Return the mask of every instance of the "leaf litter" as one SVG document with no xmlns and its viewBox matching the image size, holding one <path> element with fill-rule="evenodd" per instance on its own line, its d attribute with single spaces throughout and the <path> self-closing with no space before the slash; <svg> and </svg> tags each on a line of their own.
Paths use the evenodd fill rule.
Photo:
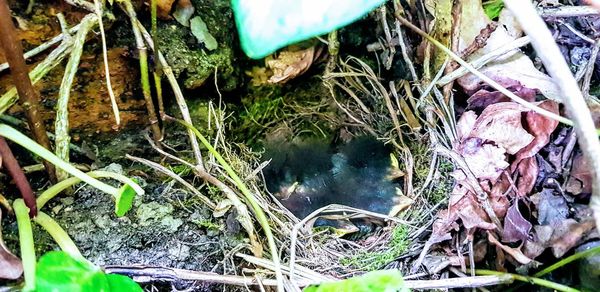
<svg viewBox="0 0 600 292">
<path fill-rule="evenodd" d="M 588 205 L 577 203 L 589 200 L 592 176 L 587 161 L 576 147 L 576 140 L 571 129 L 560 127 L 558 121 L 547 118 L 512 101 L 505 95 L 485 85 L 474 75 L 465 75 L 457 81 L 467 95 L 465 110 L 459 117 L 456 127 L 457 137 L 451 147 L 464 161 L 469 170 L 457 168 L 454 172 L 456 183 L 450 197 L 447 209 L 439 211 L 426 247 L 435 246 L 445 247 L 444 251 L 449 257 L 457 252 L 443 243 L 453 239 L 476 241 L 480 245 L 490 244 L 496 247 L 495 256 L 496 267 L 501 271 L 508 262 L 518 269 L 535 267 L 548 258 L 542 254 L 549 249 L 553 257 L 560 258 L 584 242 L 599 239 Z M 481 72 L 496 81 L 521 98 L 555 114 L 560 114 L 560 96 L 556 87 L 548 75 L 535 68 L 530 58 L 519 51 L 513 51 L 480 68 Z M 489 37 L 485 46 L 464 58 L 473 60 L 521 36 L 520 29 L 511 22 L 507 11 L 503 10 L 500 14 L 498 27 Z M 465 48 L 480 34 L 490 21 L 474 0 L 472 5 L 463 2 L 464 9 L 475 9 L 468 13 L 474 17 L 462 23 L 461 40 L 461 48 Z M 498 229 L 484 209 L 484 200 L 492 207 L 494 213 L 502 222 L 502 229 Z M 466 179 L 465 171 L 473 172 L 479 186 L 474 187 L 472 182 Z M 494 249 L 474 254 L 475 262 L 481 261 Z M 485 198 L 477 195 L 478 188 L 483 189 Z M 595 117 L 600 116 L 600 111 L 594 111 Z"/>
</svg>

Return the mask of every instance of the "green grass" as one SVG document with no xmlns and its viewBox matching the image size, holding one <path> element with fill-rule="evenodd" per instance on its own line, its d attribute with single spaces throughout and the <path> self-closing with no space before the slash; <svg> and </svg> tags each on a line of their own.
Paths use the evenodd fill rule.
<svg viewBox="0 0 600 292">
<path fill-rule="evenodd" d="M 408 229 L 403 225 L 397 225 L 392 231 L 392 236 L 387 248 L 383 251 L 371 252 L 366 252 L 362 251 L 355 255 L 341 259 L 340 263 L 346 266 L 352 266 L 367 271 L 372 271 L 380 269 L 404 253 L 407 249 L 409 245 L 408 234 Z"/>
</svg>

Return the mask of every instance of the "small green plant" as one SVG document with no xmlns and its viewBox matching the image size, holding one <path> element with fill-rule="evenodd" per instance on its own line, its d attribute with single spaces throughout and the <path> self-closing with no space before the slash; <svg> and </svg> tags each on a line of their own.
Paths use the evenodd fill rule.
<svg viewBox="0 0 600 292">
<path fill-rule="evenodd" d="M 406 251 L 409 244 L 407 228 L 403 225 L 397 225 L 392 231 L 392 236 L 388 244 L 388 248 L 384 251 L 370 252 L 361 252 L 350 257 L 342 258 L 341 263 L 347 266 L 354 266 L 362 270 L 373 271 L 378 269 L 392 261 Z"/>
<path fill-rule="evenodd" d="M 491 0 L 483 2 L 483 8 L 485 12 L 486 15 L 491 19 L 495 19 L 497 18 L 504 7 L 504 5 L 503 0 Z"/>
<path fill-rule="evenodd" d="M 131 279 L 125 276 L 113 274 L 106 274 L 98 267 L 83 258 L 74 258 L 65 252 L 59 251 L 52 251 L 43 255 L 38 262 L 36 272 L 36 291 L 84 291 L 88 292 L 101 291 L 109 292 L 122 291 L 132 292 L 143 291 L 139 285 Z"/>
<path fill-rule="evenodd" d="M 335 282 L 325 283 L 317 285 L 312 285 L 307 287 L 302 291 L 307 292 L 336 292 L 340 291 L 363 292 L 393 292 L 397 291 L 404 292 L 411 291 L 405 287 L 401 273 L 397 270 L 381 270 L 379 271 L 375 271 L 359 276 Z"/>
</svg>

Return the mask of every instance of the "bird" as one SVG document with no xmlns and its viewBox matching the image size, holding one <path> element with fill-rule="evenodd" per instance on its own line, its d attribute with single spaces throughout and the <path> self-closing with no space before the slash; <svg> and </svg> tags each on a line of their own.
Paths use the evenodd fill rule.
<svg viewBox="0 0 600 292">
<path fill-rule="evenodd" d="M 340 204 L 386 215 L 393 207 L 397 189 L 401 185 L 390 176 L 393 171 L 390 147 L 370 136 L 360 136 L 340 145 L 321 140 L 312 139 L 290 142 L 279 141 L 266 143 L 263 161 L 270 161 L 263 170 L 264 179 L 268 191 L 274 195 L 283 205 L 297 217 L 303 219 L 315 210 L 330 204 Z"/>
</svg>

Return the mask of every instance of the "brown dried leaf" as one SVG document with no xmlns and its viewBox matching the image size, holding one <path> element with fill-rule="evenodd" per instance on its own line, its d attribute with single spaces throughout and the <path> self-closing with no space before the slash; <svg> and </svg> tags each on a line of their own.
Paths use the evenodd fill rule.
<svg viewBox="0 0 600 292">
<path fill-rule="evenodd" d="M 269 82 L 272 83 L 284 83 L 302 74 L 308 70 L 312 64 L 315 57 L 315 48 L 314 46 L 307 49 L 295 51 L 282 51 L 273 58 L 266 58 L 266 64 L 273 72 L 273 76 L 270 77 Z"/>
<path fill-rule="evenodd" d="M 473 111 L 465 111 L 461 116 L 457 123 L 456 127 L 458 139 L 460 141 L 468 137 L 475 125 L 476 120 L 477 118 L 477 114 Z"/>
<path fill-rule="evenodd" d="M 173 4 L 176 0 L 157 0 L 157 15 L 159 18 L 167 20 L 172 18 L 169 15 L 170 12 Z"/>
<path fill-rule="evenodd" d="M 545 117 L 533 111 L 529 111 L 526 115 L 526 119 L 528 132 L 534 136 L 534 140 L 528 145 L 517 153 L 516 156 L 515 164 L 513 164 L 513 168 L 523 159 L 530 157 L 532 157 L 540 151 L 544 146 L 548 144 L 551 135 L 558 125 L 559 122 L 557 120 Z M 558 114 L 559 110 L 559 106 L 555 101 L 547 100 L 538 104 L 539 107 L 554 113 Z"/>
<path fill-rule="evenodd" d="M 469 136 L 476 137 L 486 140 L 495 142 L 499 146 L 504 148 L 508 154 L 514 154 L 529 144 L 535 138 L 523 129 L 521 122 L 522 112 L 528 110 L 515 102 L 503 102 L 488 106 L 482 113 L 477 120 L 473 130 Z"/>
<path fill-rule="evenodd" d="M 519 175 L 517 184 L 518 196 L 522 197 L 527 195 L 532 191 L 539 173 L 538 163 L 535 157 L 529 157 L 522 160 L 518 165 L 517 171 Z"/>
<path fill-rule="evenodd" d="M 488 234 L 488 240 L 493 244 L 500 248 L 505 252 L 510 255 L 518 262 L 522 264 L 528 264 L 532 262 L 533 260 L 522 253 L 520 249 L 516 248 L 514 248 L 504 245 L 497 240 L 489 231 Z"/>
<path fill-rule="evenodd" d="M 529 238 L 529 233 L 532 227 L 532 224 L 524 218 L 519 210 L 517 201 L 508 210 L 504 222 L 504 229 L 502 235 L 502 242 L 511 242 L 524 241 Z"/>
<path fill-rule="evenodd" d="M 467 101 L 468 105 L 468 109 L 472 109 L 481 110 L 485 108 L 490 105 L 501 102 L 508 102 L 512 100 L 501 92 L 485 89 L 480 89 L 469 97 Z M 535 100 L 536 94 L 536 90 L 524 87 L 520 82 L 514 80 L 512 84 L 503 84 L 507 89 L 523 99 L 531 102 Z"/>
<path fill-rule="evenodd" d="M 591 193 L 592 189 L 592 175 L 589 164 L 588 160 L 580 152 L 575 155 L 573 159 L 571 172 L 566 184 L 565 191 L 570 193 L 574 195 L 587 194 Z"/>
<path fill-rule="evenodd" d="M 595 224 L 593 220 L 586 220 L 582 222 L 578 223 L 573 219 L 566 219 L 558 226 L 554 230 L 551 242 L 549 244 L 552 250 L 553 254 L 556 258 L 560 258 L 567 252 L 578 244 L 579 244 L 583 236 L 595 227 Z"/>
<path fill-rule="evenodd" d="M 487 180 L 494 182 L 498 179 L 501 174 L 509 165 L 506 161 L 505 152 L 503 148 L 489 144 L 482 144 L 482 140 L 478 138 L 467 138 L 459 147 L 459 152 L 464 159 L 469 168 L 478 179 Z"/>
<path fill-rule="evenodd" d="M 562 98 L 560 91 L 550 76 L 543 73 L 536 69 L 531 59 L 519 50 L 513 50 L 480 68 L 480 72 L 504 86 L 513 84 L 516 79 L 527 88 L 539 90 L 545 96 L 550 99 L 560 101 Z M 481 29 L 485 28 L 491 21 L 485 14 L 480 1 L 474 0 L 462 3 L 462 18 L 460 32 L 459 51 L 463 50 L 472 43 L 479 34 Z M 510 32 L 514 29 L 514 24 L 509 21 L 504 22 L 509 17 L 500 17 L 500 24 L 487 40 L 485 46 L 477 51 L 467 58 L 469 62 L 505 45 L 518 37 Z M 458 83 L 463 87 L 469 95 L 481 89 L 483 83 L 481 79 L 471 74 L 468 74 L 458 79 Z M 504 9 L 503 13 L 508 13 L 508 9 Z"/>
<path fill-rule="evenodd" d="M 457 214 L 466 229 L 472 229 L 477 228 L 491 230 L 495 229 L 497 227 L 494 224 L 489 222 L 490 221 L 486 213 L 482 208 L 480 203 L 478 202 L 473 193 L 467 191 L 461 198 L 457 200 L 455 199 L 456 203 L 449 206 L 449 210 L 450 214 Z M 465 189 L 458 186 L 454 189 Z M 456 190 L 460 194 L 464 190 Z M 452 202 L 452 196 L 451 199 Z"/>
</svg>

